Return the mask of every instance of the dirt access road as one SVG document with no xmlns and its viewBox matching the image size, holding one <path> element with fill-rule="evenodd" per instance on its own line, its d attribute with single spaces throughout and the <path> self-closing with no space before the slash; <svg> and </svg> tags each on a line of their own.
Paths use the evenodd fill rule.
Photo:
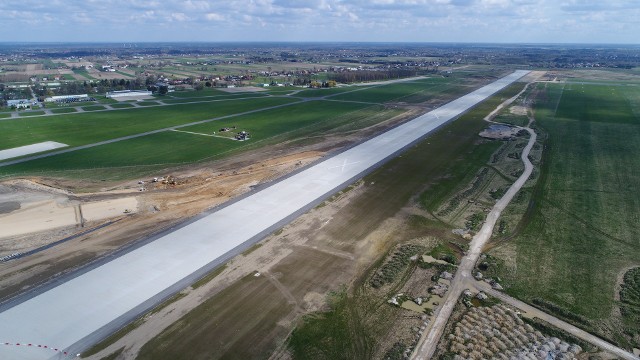
<svg viewBox="0 0 640 360">
<path fill-rule="evenodd" d="M 529 131 L 530 137 L 528 142 L 522 153 L 521 158 L 525 166 L 524 172 L 512 185 L 505 194 L 493 207 L 481 229 L 474 237 L 471 242 L 467 253 L 462 259 L 442 306 L 436 310 L 435 317 L 424 333 L 415 349 L 412 358 L 417 359 L 430 359 L 433 355 L 449 318 L 458 299 L 467 286 L 469 280 L 473 279 L 471 273 L 484 247 L 490 238 L 494 227 L 502 212 L 529 178 L 533 169 L 533 165 L 527 157 L 537 138 L 536 133 L 528 126 L 522 129 Z M 497 109 L 488 116 L 485 120 L 505 106 L 511 103 L 527 89 L 526 85 L 521 92 L 499 105 Z"/>
</svg>

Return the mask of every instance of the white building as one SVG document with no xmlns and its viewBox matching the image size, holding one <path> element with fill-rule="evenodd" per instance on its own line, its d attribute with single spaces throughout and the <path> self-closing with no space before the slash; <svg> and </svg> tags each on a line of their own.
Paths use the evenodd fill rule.
<svg viewBox="0 0 640 360">
<path fill-rule="evenodd" d="M 88 94 L 80 94 L 78 95 L 62 95 L 49 97 L 44 100 L 46 102 L 63 102 L 69 100 L 81 101 L 85 101 L 89 99 Z"/>
<path fill-rule="evenodd" d="M 117 91 L 107 92 L 106 95 L 107 98 L 119 98 L 128 97 L 147 96 L 151 96 L 153 92 L 146 90 L 120 90 L 122 91 Z"/>
<path fill-rule="evenodd" d="M 36 104 L 36 102 L 32 100 L 26 99 L 18 99 L 16 100 L 7 100 L 7 103 L 8 107 L 14 107 L 17 109 L 24 109 L 29 108 L 34 105 Z"/>
</svg>

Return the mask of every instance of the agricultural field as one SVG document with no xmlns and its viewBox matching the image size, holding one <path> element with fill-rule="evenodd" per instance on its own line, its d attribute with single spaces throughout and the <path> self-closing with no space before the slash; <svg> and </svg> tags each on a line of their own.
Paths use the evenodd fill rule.
<svg viewBox="0 0 640 360">
<path fill-rule="evenodd" d="M 523 195 L 531 199 L 528 209 L 518 227 L 488 253 L 496 257 L 489 264 L 503 280 L 507 292 L 573 323 L 627 349 L 640 346 L 638 328 L 629 324 L 619 312 L 638 308 L 636 302 L 620 304 L 620 285 L 627 268 L 640 265 L 640 227 L 640 199 L 637 190 L 640 186 L 640 176 L 637 165 L 640 161 L 640 89 L 626 85 L 573 83 L 561 84 L 538 84 L 535 107 L 538 131 L 548 137 L 544 144 L 539 182 Z"/>
<path fill-rule="evenodd" d="M 337 95 L 333 98 L 340 100 L 365 101 L 372 102 L 388 102 L 392 101 L 396 102 L 419 103 L 431 98 L 436 94 L 452 91 L 457 81 L 455 79 L 441 78 L 428 78 L 426 79 L 383 86 L 377 86 L 369 88 L 363 91 L 355 91 Z M 465 89 L 458 88 L 456 90 L 465 92 Z"/>
</svg>

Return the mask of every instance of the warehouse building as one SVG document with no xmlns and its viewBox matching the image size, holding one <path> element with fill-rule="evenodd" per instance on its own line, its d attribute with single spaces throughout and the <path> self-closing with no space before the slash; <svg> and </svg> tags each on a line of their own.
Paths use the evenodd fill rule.
<svg viewBox="0 0 640 360">
<path fill-rule="evenodd" d="M 106 95 L 107 98 L 119 99 L 124 98 L 130 97 L 151 96 L 153 92 L 146 90 L 120 90 L 122 91 L 117 91 L 107 92 Z"/>
</svg>

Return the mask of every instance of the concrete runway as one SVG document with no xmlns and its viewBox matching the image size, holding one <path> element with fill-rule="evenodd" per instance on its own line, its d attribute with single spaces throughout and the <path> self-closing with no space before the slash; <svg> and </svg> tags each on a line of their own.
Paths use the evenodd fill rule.
<svg viewBox="0 0 640 360">
<path fill-rule="evenodd" d="M 60 352 L 78 353 L 195 279 L 194 274 L 202 275 L 204 271 L 218 265 L 306 211 L 325 198 L 358 178 L 365 172 L 397 154 L 429 133 L 525 75 L 529 71 L 518 71 L 367 141 L 210 214 L 168 233 L 146 244 L 64 282 L 11 307 L 0 313 L 0 358 L 24 360 L 50 359 L 71 357 Z M 43 345 L 58 348 L 58 352 L 36 346 Z"/>
</svg>

